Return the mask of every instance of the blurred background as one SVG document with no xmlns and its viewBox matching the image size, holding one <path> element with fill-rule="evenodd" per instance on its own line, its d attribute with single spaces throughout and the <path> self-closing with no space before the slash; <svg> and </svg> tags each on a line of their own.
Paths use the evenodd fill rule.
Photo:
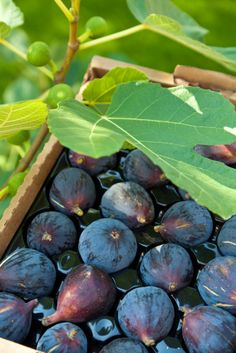
<svg viewBox="0 0 236 353">
<path fill-rule="evenodd" d="M 171 72 L 178 63 L 227 72 L 227 70 L 198 54 L 156 34 L 145 31 L 134 35 L 80 52 L 74 61 L 66 81 L 77 91 L 88 64 L 93 55 L 101 55 L 166 71 Z M 23 11 L 25 18 L 25 24 L 18 29 L 14 30 L 9 40 L 22 50 L 26 51 L 29 44 L 36 40 L 44 41 L 50 45 L 51 52 L 55 61 L 60 64 L 64 56 L 68 34 L 68 23 L 53 0 L 30 1 L 26 0 L 15 0 L 15 4 Z M 174 3 L 191 16 L 202 26 L 210 30 L 206 37 L 206 43 L 220 47 L 236 46 L 235 26 L 236 12 L 236 5 L 235 0 L 216 0 L 212 1 L 204 0 L 187 1 L 183 0 L 173 0 Z M 0 45 L 0 103 L 6 103 L 38 97 L 43 91 L 49 87 L 49 81 L 36 69 L 29 65 Z M 110 34 L 138 24 L 126 5 L 126 0 L 81 0 L 81 15 L 79 29 L 79 34 L 83 33 L 85 22 L 92 16 L 98 15 L 103 17 L 108 21 Z M 0 141 L 0 187 L 4 182 L 19 158 L 5 141 Z M 3 209 L 10 200 L 0 203 L 0 218 Z M 69 6 L 70 0 L 64 2 Z"/>
</svg>

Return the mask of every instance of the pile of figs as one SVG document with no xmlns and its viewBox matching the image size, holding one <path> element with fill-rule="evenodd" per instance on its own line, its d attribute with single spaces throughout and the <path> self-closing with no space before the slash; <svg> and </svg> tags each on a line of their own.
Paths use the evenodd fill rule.
<svg viewBox="0 0 236 353">
<path fill-rule="evenodd" d="M 40 194 L 32 207 L 0 264 L 0 337 L 26 345 L 46 353 L 193 353 L 236 353 L 236 215 L 225 222 L 191 199 L 190 195 L 174 186 L 165 176 L 161 169 L 139 150 L 122 150 L 114 155 L 96 159 L 70 151 L 64 150 Z"/>
</svg>

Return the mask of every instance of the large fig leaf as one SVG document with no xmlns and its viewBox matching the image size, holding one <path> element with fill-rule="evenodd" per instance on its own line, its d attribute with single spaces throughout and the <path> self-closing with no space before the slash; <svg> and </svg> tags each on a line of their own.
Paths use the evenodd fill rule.
<svg viewBox="0 0 236 353">
<path fill-rule="evenodd" d="M 83 98 L 89 105 L 104 104 L 110 104 L 112 95 L 117 87 L 122 84 L 129 82 L 136 81 L 134 82 L 141 81 L 147 81 L 148 79 L 146 75 L 143 72 L 131 67 L 115 67 L 107 73 L 101 78 L 92 80 L 85 89 L 83 93 Z"/>
<path fill-rule="evenodd" d="M 208 31 L 208 30 L 200 26 L 193 18 L 183 11 L 178 8 L 172 1 L 168 0 L 127 0 L 128 6 L 131 11 L 136 18 L 140 22 L 144 22 L 150 14 L 156 14 L 161 15 L 172 18 L 173 20 L 178 21 L 182 28 L 184 33 L 189 36 L 193 38 L 198 40 L 202 40 L 205 35 Z"/>
<path fill-rule="evenodd" d="M 12 104 L 0 105 L 0 139 L 5 138 L 18 132 L 21 130 L 31 130 L 37 128 L 45 122 L 48 112 L 46 104 L 39 100 L 31 100 L 33 101 L 28 101 Z"/>
<path fill-rule="evenodd" d="M 160 34 L 169 38 L 187 47 L 235 72 L 236 70 L 236 63 L 235 58 L 236 48 L 216 48 L 207 45 L 196 39 L 201 39 L 201 35 L 199 38 L 199 32 L 204 34 L 198 26 L 190 21 L 191 17 L 185 14 L 181 17 L 181 10 L 180 13 L 172 8 L 173 4 L 168 0 L 127 0 L 130 10 L 139 21 L 144 24 L 147 29 Z M 170 11 L 166 5 L 163 5 L 169 3 Z"/>
<path fill-rule="evenodd" d="M 66 146 L 82 153 L 97 157 L 113 153 L 119 149 L 126 140 L 141 150 L 163 169 L 167 177 L 175 184 L 188 191 L 195 200 L 226 219 L 236 213 L 236 170 L 230 168 L 219 162 L 213 161 L 203 157 L 194 151 L 194 146 L 198 144 L 206 144 L 210 145 L 228 143 L 232 143 L 236 138 L 225 131 L 223 127 L 234 128 L 236 120 L 236 113 L 232 104 L 218 93 L 194 87 L 179 87 L 172 89 L 165 89 L 156 84 L 148 83 L 129 83 L 119 87 L 115 92 L 110 106 L 106 115 L 100 115 L 81 103 L 74 101 L 68 101 L 61 104 L 57 109 L 50 112 L 49 117 L 49 127 L 52 133 Z"/>
<path fill-rule="evenodd" d="M 10 33 L 11 29 L 21 25 L 24 23 L 23 14 L 20 9 L 16 6 L 12 0 L 1 0 L 0 3 L 0 39 L 5 37 Z"/>
</svg>

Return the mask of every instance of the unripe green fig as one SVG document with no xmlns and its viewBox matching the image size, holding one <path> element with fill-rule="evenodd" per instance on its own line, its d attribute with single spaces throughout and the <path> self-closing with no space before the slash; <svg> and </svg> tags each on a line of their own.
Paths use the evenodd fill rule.
<svg viewBox="0 0 236 353">
<path fill-rule="evenodd" d="M 22 144 L 30 139 L 30 135 L 29 131 L 25 130 L 23 130 L 15 134 L 8 137 L 7 140 L 10 144 L 15 145 L 22 145 Z"/>
<path fill-rule="evenodd" d="M 99 16 L 94 16 L 89 19 L 86 24 L 86 31 L 90 33 L 90 38 L 97 38 L 102 36 L 106 34 L 108 28 L 107 23 L 105 19 Z"/>
<path fill-rule="evenodd" d="M 69 85 L 65 84 L 61 83 L 63 84 L 58 84 L 54 86 L 51 88 L 50 89 L 48 93 L 47 102 L 50 106 L 52 108 L 56 108 L 59 102 L 69 99 L 73 99 L 74 98 L 74 94 L 72 89 Z"/>
<path fill-rule="evenodd" d="M 49 51 L 49 47 L 45 42 L 37 41 L 36 41 L 29 46 L 27 53 L 27 58 L 30 63 L 35 66 L 43 66 L 48 64 L 51 59 L 50 53 Z"/>
</svg>

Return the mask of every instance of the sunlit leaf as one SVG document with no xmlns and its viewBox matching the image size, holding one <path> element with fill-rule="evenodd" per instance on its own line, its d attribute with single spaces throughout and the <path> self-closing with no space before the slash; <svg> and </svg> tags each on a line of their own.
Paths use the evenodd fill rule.
<svg viewBox="0 0 236 353">
<path fill-rule="evenodd" d="M 90 105 L 101 104 L 109 104 L 111 101 L 112 95 L 118 86 L 124 83 L 135 81 L 147 81 L 148 79 L 146 75 L 142 72 L 136 69 L 128 67 L 115 67 L 106 74 L 100 79 L 95 79 L 90 82 L 86 88 L 83 93 L 83 97 L 86 102 Z"/>
<path fill-rule="evenodd" d="M 233 105 L 218 93 L 193 87 L 180 87 L 172 89 L 165 89 L 156 84 L 146 83 L 128 83 L 119 87 L 115 92 L 110 107 L 105 115 L 99 115 L 91 109 L 76 101 L 68 101 L 61 104 L 58 109 L 50 112 L 49 117 L 49 127 L 52 133 L 66 146 L 80 152 L 96 157 L 112 154 L 120 148 L 125 140 L 141 150 L 163 169 L 166 175 L 173 183 L 186 190 L 199 203 L 207 207 L 214 212 L 225 218 L 229 217 L 236 213 L 236 170 L 230 168 L 219 162 L 213 161 L 203 157 L 193 150 L 196 144 L 206 144 L 210 145 L 232 143 L 236 138 L 224 130 L 225 125 L 231 128 L 235 127 L 236 115 Z"/>
<path fill-rule="evenodd" d="M 39 100 L 33 100 L 29 101 L 12 104 L 0 105 L 0 139 L 5 138 L 16 133 L 21 130 L 31 130 L 37 128 L 45 122 L 48 112 L 46 104 Z"/>
<path fill-rule="evenodd" d="M 11 29 L 6 23 L 2 22 L 0 22 L 0 39 L 2 38 L 6 38 L 10 32 L 11 30 Z"/>
</svg>

